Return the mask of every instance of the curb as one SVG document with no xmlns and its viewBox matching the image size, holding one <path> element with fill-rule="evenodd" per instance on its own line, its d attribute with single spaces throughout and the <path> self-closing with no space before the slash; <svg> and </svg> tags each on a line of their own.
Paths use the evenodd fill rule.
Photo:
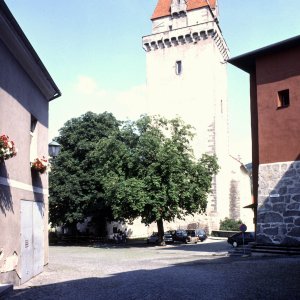
<svg viewBox="0 0 300 300">
<path fill-rule="evenodd" d="M 229 238 L 225 237 L 217 237 L 209 236 L 208 239 L 215 240 L 226 240 Z"/>
</svg>

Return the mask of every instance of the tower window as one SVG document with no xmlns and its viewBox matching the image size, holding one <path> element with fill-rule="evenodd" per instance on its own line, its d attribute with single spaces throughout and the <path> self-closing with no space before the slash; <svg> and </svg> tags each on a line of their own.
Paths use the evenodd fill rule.
<svg viewBox="0 0 300 300">
<path fill-rule="evenodd" d="M 182 72 L 182 61 L 176 61 L 175 67 L 175 71 L 177 75 L 180 75 Z"/>
<path fill-rule="evenodd" d="M 278 92 L 277 104 L 277 108 L 281 108 L 288 107 L 290 103 L 289 94 L 289 89 L 284 90 Z"/>
</svg>

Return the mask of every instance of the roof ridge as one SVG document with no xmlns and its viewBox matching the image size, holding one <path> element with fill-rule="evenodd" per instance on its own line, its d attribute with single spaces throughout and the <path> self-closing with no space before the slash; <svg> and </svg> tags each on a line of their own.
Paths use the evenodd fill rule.
<svg viewBox="0 0 300 300">
<path fill-rule="evenodd" d="M 168 16 L 171 14 L 170 8 L 172 3 L 172 0 L 158 0 L 158 2 L 151 18 L 152 20 L 155 19 Z M 212 8 L 215 8 L 216 4 L 216 0 L 185 0 L 187 5 L 187 11 L 197 9 L 208 6 Z"/>
</svg>

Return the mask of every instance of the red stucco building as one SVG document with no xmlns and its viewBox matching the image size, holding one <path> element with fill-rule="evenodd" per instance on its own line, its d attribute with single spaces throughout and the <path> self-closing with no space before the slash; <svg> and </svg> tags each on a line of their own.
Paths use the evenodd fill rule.
<svg viewBox="0 0 300 300">
<path fill-rule="evenodd" d="M 300 36 L 295 37 L 228 60 L 230 63 L 249 73 L 250 77 L 250 96 L 252 139 L 254 206 L 256 217 L 256 230 L 257 242 L 262 244 L 295 245 L 300 245 L 300 124 L 299 120 L 300 106 Z"/>
</svg>

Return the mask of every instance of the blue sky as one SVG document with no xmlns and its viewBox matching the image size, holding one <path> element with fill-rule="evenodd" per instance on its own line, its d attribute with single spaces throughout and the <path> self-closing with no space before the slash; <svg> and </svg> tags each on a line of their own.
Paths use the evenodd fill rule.
<svg viewBox="0 0 300 300">
<path fill-rule="evenodd" d="M 99 113 L 108 110 L 121 120 L 137 118 L 143 111 L 143 99 L 145 95 L 146 70 L 145 65 L 145 53 L 142 47 L 142 36 L 151 33 L 151 15 L 158 0 L 120 0 L 116 1 L 92 0 L 83 1 L 75 0 L 5 0 L 8 6 L 53 78 L 62 92 L 62 97 L 50 103 L 49 138 L 58 135 L 58 131 L 68 119 L 79 116 L 89 110 Z M 300 22 L 299 18 L 300 0 L 247 0 L 219 0 L 220 18 L 220 25 L 231 53 L 231 57 L 298 35 L 300 31 Z M 240 154 L 245 163 L 250 162 L 250 143 L 249 80 L 247 74 L 229 65 L 228 68 L 229 128 L 232 155 Z"/>
</svg>

